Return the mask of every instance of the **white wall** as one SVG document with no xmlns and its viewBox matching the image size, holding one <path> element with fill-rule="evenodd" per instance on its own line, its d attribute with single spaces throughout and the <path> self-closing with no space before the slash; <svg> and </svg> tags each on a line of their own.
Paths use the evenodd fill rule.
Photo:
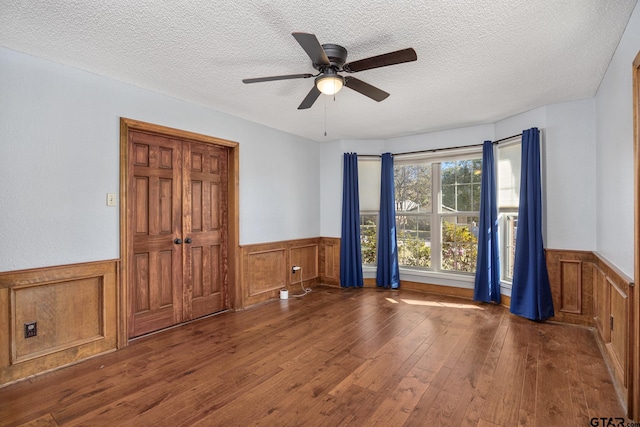
<svg viewBox="0 0 640 427">
<path fill-rule="evenodd" d="M 545 246 L 549 248 L 593 251 L 596 247 L 596 179 L 595 168 L 596 156 L 595 123 L 595 103 L 592 98 L 587 100 L 551 105 L 546 107 L 546 123 L 544 131 L 543 160 L 545 187 L 546 236 Z"/>
<path fill-rule="evenodd" d="M 543 186 L 543 235 L 545 248 L 595 251 L 596 231 L 595 194 L 596 185 L 595 168 L 595 108 L 593 99 L 576 101 L 550 105 L 513 116 L 495 123 L 496 139 L 504 138 L 521 132 L 532 127 L 538 127 L 541 131 L 541 163 Z"/>
<path fill-rule="evenodd" d="M 278 131 L 212 110 L 82 71 L 5 49 L 0 51 L 0 271 L 119 258 L 119 209 L 106 206 L 106 192 L 119 193 L 119 118 L 124 117 L 240 142 L 240 243 L 245 244 L 320 236 L 320 152 L 318 143 Z"/>
<path fill-rule="evenodd" d="M 398 153 L 443 148 L 481 144 L 486 140 L 494 140 L 494 130 L 492 124 L 486 124 L 428 133 L 401 137 L 390 139 L 385 141 L 385 150 L 394 153 Z"/>
<path fill-rule="evenodd" d="M 634 269 L 633 256 L 634 252 L 633 235 L 634 224 L 633 215 L 633 112 L 632 89 L 632 62 L 640 50 L 640 6 L 636 6 L 595 98 L 596 118 L 596 166 L 597 188 L 596 196 L 597 204 L 597 237 L 596 248 L 598 253 L 607 259 L 629 276 L 633 277 Z"/>
</svg>

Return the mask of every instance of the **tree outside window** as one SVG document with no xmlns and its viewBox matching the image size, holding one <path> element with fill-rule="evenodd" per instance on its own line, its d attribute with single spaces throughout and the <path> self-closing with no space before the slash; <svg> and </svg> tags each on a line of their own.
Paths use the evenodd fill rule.
<svg viewBox="0 0 640 427">
<path fill-rule="evenodd" d="M 463 158 L 439 159 L 433 162 L 428 159 L 408 160 L 400 159 L 395 162 L 394 175 L 396 218 L 396 232 L 400 267 L 424 270 L 460 273 L 474 273 L 476 268 L 480 193 L 482 174 L 482 161 L 479 153 Z M 361 210 L 361 242 L 363 265 L 376 265 L 378 213 L 369 206 L 368 210 Z M 364 183 L 368 192 L 373 183 Z"/>
</svg>

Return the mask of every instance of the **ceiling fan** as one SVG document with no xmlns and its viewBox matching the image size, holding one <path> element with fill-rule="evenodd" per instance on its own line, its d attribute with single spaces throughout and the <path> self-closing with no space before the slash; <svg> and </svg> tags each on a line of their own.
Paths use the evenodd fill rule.
<svg viewBox="0 0 640 427">
<path fill-rule="evenodd" d="M 291 33 L 311 59 L 313 67 L 318 70 L 318 74 L 296 74 L 244 79 L 242 81 L 247 84 L 260 82 L 315 77 L 315 84 L 297 109 L 307 109 L 312 106 L 321 93 L 332 95 L 336 93 L 344 86 L 349 88 L 379 102 L 387 98 L 390 94 L 354 77 L 340 75 L 339 72 L 353 73 L 366 70 L 418 60 L 414 48 L 409 48 L 371 57 L 348 63 L 345 63 L 347 56 L 347 49 L 337 44 L 320 44 L 315 35 L 308 33 L 295 32 Z"/>
</svg>

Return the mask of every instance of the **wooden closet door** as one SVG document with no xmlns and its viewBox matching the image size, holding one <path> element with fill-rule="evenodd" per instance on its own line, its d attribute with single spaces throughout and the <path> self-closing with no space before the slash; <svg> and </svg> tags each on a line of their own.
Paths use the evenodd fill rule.
<svg viewBox="0 0 640 427">
<path fill-rule="evenodd" d="M 212 145 L 185 141 L 183 146 L 184 166 L 183 177 L 184 181 L 183 198 L 184 267 L 183 271 L 184 287 L 184 320 L 190 320 L 229 308 L 227 276 L 227 209 L 228 149 Z"/>
<path fill-rule="evenodd" d="M 183 300 L 182 277 L 183 246 L 175 239 L 182 239 L 182 208 L 181 203 L 182 181 L 182 142 L 177 140 L 161 136 L 132 131 L 129 135 L 129 178 L 128 193 L 131 200 L 129 218 L 130 245 L 128 249 L 129 282 L 129 337 L 133 337 L 173 325 L 182 321 Z"/>
</svg>

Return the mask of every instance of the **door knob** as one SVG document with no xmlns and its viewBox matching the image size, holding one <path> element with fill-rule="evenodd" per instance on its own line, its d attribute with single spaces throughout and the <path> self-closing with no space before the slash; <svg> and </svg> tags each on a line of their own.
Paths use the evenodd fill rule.
<svg viewBox="0 0 640 427">
<path fill-rule="evenodd" d="M 188 244 L 192 243 L 192 239 L 190 238 L 186 238 L 184 242 Z"/>
<path fill-rule="evenodd" d="M 182 244 L 182 240 L 180 238 L 176 238 L 175 240 L 174 238 L 174 243 L 177 245 Z"/>
</svg>

